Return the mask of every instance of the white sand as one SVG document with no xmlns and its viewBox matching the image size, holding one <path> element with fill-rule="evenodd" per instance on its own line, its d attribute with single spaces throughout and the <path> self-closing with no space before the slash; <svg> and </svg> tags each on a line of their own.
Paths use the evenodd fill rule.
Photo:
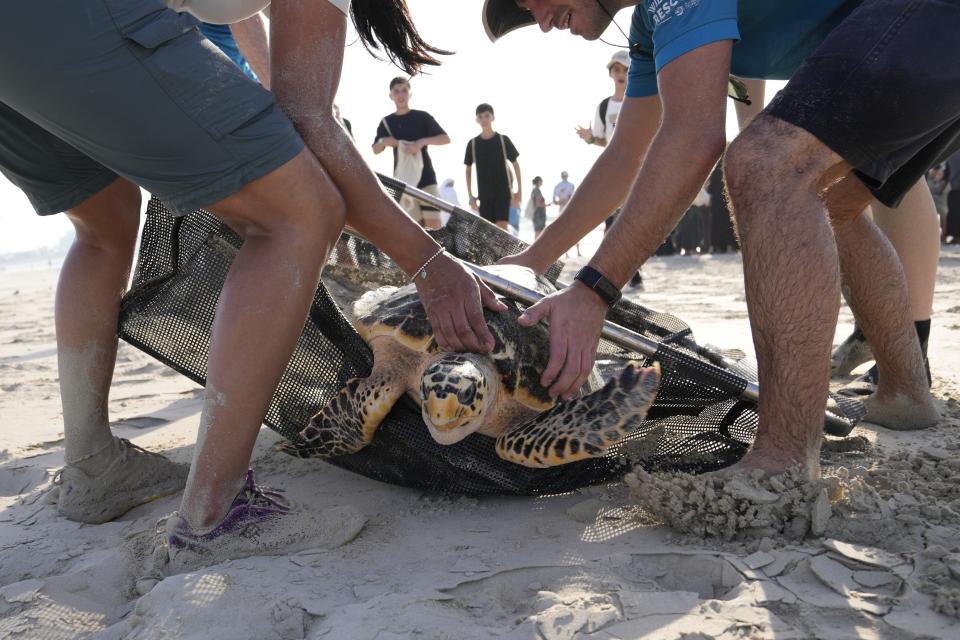
<svg viewBox="0 0 960 640">
<path fill-rule="evenodd" d="M 52 319 L 55 270 L 0 273 L 0 628 L 0 637 L 24 638 L 387 639 L 416 638 L 873 638 L 960 637 L 958 618 L 938 614 L 960 604 L 960 526 L 950 510 L 958 497 L 960 329 L 960 251 L 943 253 L 931 343 L 934 391 L 947 417 L 938 428 L 909 434 L 864 426 L 850 448 L 834 443 L 823 464 L 830 473 L 843 466 L 861 491 L 821 516 L 824 536 L 790 540 L 778 535 L 743 541 L 706 540 L 665 528 L 635 506 L 625 485 L 598 487 L 551 498 L 448 498 L 381 484 L 317 461 L 290 458 L 273 450 L 279 436 L 264 428 L 252 461 L 260 479 L 317 508 L 351 503 L 370 519 L 358 539 L 339 549 L 232 561 L 162 581 L 144 597 L 135 596 L 120 542 L 125 535 L 152 530 L 157 519 L 176 508 L 178 496 L 142 506 L 113 523 L 88 527 L 59 518 L 43 497 L 64 457 Z M 191 460 L 201 402 L 197 386 L 127 345 L 122 344 L 110 406 L 115 433 L 180 461 Z M 648 292 L 639 295 L 645 304 L 672 311 L 692 324 L 699 341 L 751 352 L 738 256 L 654 259 L 644 272 Z M 850 330 L 851 315 L 844 309 L 840 337 Z M 841 512 L 854 524 L 838 526 Z M 864 539 L 870 549 L 848 545 Z"/>
</svg>

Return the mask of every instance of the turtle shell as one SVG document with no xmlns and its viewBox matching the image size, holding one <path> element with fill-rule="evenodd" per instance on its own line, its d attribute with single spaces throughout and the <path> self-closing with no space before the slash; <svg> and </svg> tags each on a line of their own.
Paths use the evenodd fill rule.
<svg viewBox="0 0 960 640">
<path fill-rule="evenodd" d="M 540 383 L 540 377 L 549 359 L 549 336 L 546 326 L 541 323 L 531 327 L 522 327 L 516 320 L 525 308 L 515 301 L 504 299 L 508 309 L 500 314 L 484 309 L 485 319 L 495 339 L 495 346 L 490 356 L 499 374 L 503 389 L 521 403 L 537 410 L 545 410 L 554 404 L 547 391 Z M 414 286 L 408 285 L 399 289 L 387 287 L 366 295 L 358 301 L 354 308 L 355 325 L 366 342 L 377 336 L 389 337 L 404 347 L 425 354 L 433 354 L 440 350 L 435 340 L 425 311 Z M 552 283 L 526 268 L 512 265 L 496 265 L 486 268 L 491 272 L 546 295 L 557 290 Z"/>
</svg>

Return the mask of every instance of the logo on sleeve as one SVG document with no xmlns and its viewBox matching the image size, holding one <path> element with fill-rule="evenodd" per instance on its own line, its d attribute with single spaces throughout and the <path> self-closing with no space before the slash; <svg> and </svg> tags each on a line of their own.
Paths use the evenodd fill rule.
<svg viewBox="0 0 960 640">
<path fill-rule="evenodd" d="M 647 6 L 647 10 L 650 14 L 655 28 L 658 27 L 672 18 L 682 16 L 686 12 L 695 8 L 700 4 L 700 0 L 650 0 Z"/>
</svg>

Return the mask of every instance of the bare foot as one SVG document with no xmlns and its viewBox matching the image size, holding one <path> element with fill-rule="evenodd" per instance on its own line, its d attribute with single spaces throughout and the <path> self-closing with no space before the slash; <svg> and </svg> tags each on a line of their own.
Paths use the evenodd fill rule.
<svg viewBox="0 0 960 640">
<path fill-rule="evenodd" d="M 740 476 L 753 476 L 768 477 L 785 473 L 794 469 L 811 481 L 818 479 L 820 475 L 819 456 L 819 451 L 810 452 L 807 456 L 794 457 L 788 455 L 781 451 L 767 452 L 753 447 L 739 462 L 729 467 L 712 473 L 725 478 Z"/>
<path fill-rule="evenodd" d="M 821 536 L 829 516 L 828 492 L 823 482 L 809 480 L 805 471 L 794 465 L 784 473 L 769 474 L 758 468 L 748 470 L 741 464 L 721 471 L 702 475 L 649 473 L 638 467 L 624 479 L 641 507 L 666 524 L 679 531 L 700 536 L 716 536 L 726 539 L 783 535 L 790 539 L 801 538 L 811 531 Z M 814 509 L 817 503 L 818 516 L 813 517 Z"/>
<path fill-rule="evenodd" d="M 932 397 L 926 393 L 921 401 L 917 401 L 902 394 L 886 394 L 882 395 L 878 392 L 863 401 L 867 410 L 864 421 L 879 425 L 894 430 L 907 431 L 925 429 L 936 425 L 941 417 Z"/>
</svg>

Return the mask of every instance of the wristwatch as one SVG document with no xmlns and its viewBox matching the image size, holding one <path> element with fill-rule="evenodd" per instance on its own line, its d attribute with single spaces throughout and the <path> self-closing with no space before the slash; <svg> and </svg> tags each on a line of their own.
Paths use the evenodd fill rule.
<svg viewBox="0 0 960 640">
<path fill-rule="evenodd" d="M 610 307 L 617 303 L 622 298 L 622 292 L 599 271 L 589 266 L 583 266 L 577 273 L 574 279 L 585 285 L 595 293 Z"/>
</svg>

